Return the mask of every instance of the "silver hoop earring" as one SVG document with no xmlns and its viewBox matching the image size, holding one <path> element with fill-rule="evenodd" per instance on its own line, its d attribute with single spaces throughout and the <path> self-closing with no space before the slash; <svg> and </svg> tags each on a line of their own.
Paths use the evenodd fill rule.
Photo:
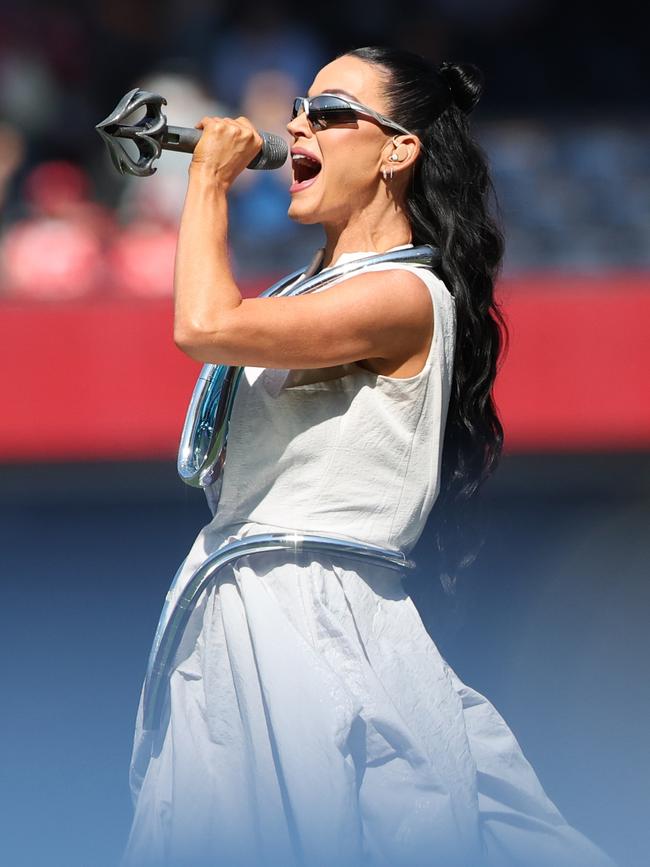
<svg viewBox="0 0 650 867">
<path fill-rule="evenodd" d="M 383 178 L 386 182 L 392 181 L 393 179 L 394 173 L 392 165 L 390 168 L 390 174 L 386 169 L 382 169 L 381 173 Z"/>
</svg>

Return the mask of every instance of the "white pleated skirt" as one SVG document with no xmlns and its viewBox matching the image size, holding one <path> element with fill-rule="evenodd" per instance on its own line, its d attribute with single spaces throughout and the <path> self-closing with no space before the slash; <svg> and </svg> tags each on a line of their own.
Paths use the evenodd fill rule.
<svg viewBox="0 0 650 867">
<path fill-rule="evenodd" d="M 135 815 L 120 867 L 208 867 L 425 867 L 613 867 L 613 861 L 567 822 L 547 796 L 508 726 L 487 699 L 461 682 L 437 651 L 397 573 L 386 569 L 330 560 L 320 555 L 298 564 L 285 553 L 263 553 L 242 558 L 205 591 L 193 613 L 176 656 L 161 728 L 155 733 L 142 731 L 142 698 L 137 717 L 131 773 Z M 186 565 L 188 578 L 206 544 L 199 539 Z"/>
</svg>

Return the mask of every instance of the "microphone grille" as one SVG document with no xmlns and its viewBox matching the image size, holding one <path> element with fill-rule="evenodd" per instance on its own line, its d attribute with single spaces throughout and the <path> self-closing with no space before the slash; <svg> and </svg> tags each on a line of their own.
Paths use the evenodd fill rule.
<svg viewBox="0 0 650 867">
<path fill-rule="evenodd" d="M 279 136 L 271 133 L 263 132 L 259 132 L 264 142 L 259 153 L 249 165 L 248 168 L 262 170 L 270 170 L 279 168 L 285 163 L 289 152 L 288 146 L 285 140 Z"/>
</svg>

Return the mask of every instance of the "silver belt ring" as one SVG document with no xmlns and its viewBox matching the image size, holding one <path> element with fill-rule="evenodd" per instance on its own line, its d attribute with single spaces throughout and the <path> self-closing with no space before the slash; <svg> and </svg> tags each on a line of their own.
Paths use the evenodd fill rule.
<svg viewBox="0 0 650 867">
<path fill-rule="evenodd" d="M 160 726 L 162 711 L 175 655 L 190 617 L 201 595 L 208 586 L 217 580 L 222 569 L 233 564 L 243 556 L 270 551 L 288 551 L 296 554 L 321 553 L 343 556 L 398 571 L 414 568 L 415 564 L 401 550 L 384 548 L 357 540 L 332 537 L 317 534 L 294 532 L 280 532 L 251 535 L 228 544 L 211 554 L 193 574 L 173 606 L 164 608 L 157 628 L 148 663 L 144 687 L 143 706 L 143 728 L 147 731 L 157 730 Z"/>
</svg>

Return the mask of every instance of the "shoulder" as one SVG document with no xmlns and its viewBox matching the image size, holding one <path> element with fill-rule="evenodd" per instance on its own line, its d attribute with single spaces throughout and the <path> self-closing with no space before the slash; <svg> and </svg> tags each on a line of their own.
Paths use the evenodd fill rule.
<svg viewBox="0 0 650 867">
<path fill-rule="evenodd" d="M 418 295 L 424 295 L 423 290 L 427 285 L 425 274 L 435 277 L 431 271 L 411 266 L 396 266 L 391 263 L 390 265 L 372 266 L 362 272 L 346 278 L 336 285 L 350 287 L 354 286 L 357 291 L 401 291 L 405 294 Z"/>
<path fill-rule="evenodd" d="M 366 271 L 347 278 L 331 287 L 328 291 L 342 298 L 354 299 L 354 303 L 372 311 L 376 317 L 396 323 L 420 323 L 424 319 L 430 319 L 432 312 L 432 301 L 429 277 L 438 280 L 432 272 L 421 273 L 423 269 L 399 267 L 384 267 Z"/>
</svg>

